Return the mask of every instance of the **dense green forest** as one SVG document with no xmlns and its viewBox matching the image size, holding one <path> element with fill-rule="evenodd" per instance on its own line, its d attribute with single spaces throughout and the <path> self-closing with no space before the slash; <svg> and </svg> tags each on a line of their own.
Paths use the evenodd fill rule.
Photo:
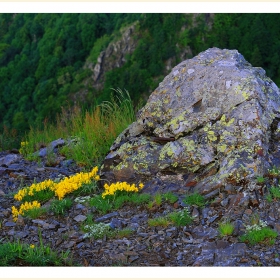
<svg viewBox="0 0 280 280">
<path fill-rule="evenodd" d="M 236 49 L 253 65 L 262 67 L 267 71 L 267 75 L 280 85 L 280 14 L 202 14 L 198 15 L 188 14 L 73 14 L 0 14 L 0 131 L 13 129 L 20 133 L 28 130 L 30 126 L 40 126 L 46 119 L 51 120 L 60 112 L 61 108 L 73 105 L 75 101 L 72 97 L 83 88 L 87 89 L 88 94 L 82 106 L 90 107 L 110 98 L 111 88 L 127 89 L 136 104 L 141 98 L 145 100 L 169 71 L 166 67 L 166 62 L 170 60 L 173 67 L 183 59 L 190 58 L 212 46 L 223 48 Z M 86 60 L 96 64 L 99 53 L 107 47 L 112 40 L 117 40 L 121 29 L 136 22 L 137 26 L 134 35 L 137 41 L 137 45 L 133 53 L 126 56 L 126 61 L 122 66 L 109 71 L 105 75 L 105 79 L 103 89 L 98 91 L 85 81 L 92 75 L 92 71 L 85 66 Z"/>
</svg>

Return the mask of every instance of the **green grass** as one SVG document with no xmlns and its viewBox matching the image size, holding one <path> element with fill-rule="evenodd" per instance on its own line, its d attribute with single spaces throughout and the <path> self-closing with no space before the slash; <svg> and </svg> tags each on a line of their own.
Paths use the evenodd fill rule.
<svg viewBox="0 0 280 280">
<path fill-rule="evenodd" d="M 149 194 L 130 193 L 124 192 L 117 192 L 117 195 L 113 196 L 107 196 L 104 200 L 101 195 L 96 195 L 91 198 L 90 198 L 89 202 L 90 206 L 94 206 L 98 211 L 98 212 L 103 214 L 107 213 L 112 210 L 116 210 L 121 208 L 122 207 L 126 204 L 135 205 L 143 205 L 150 201 L 151 197 Z"/>
<path fill-rule="evenodd" d="M 24 201 L 31 202 L 37 200 L 39 202 L 44 203 L 48 201 L 52 198 L 53 198 L 55 194 L 52 190 L 47 189 L 45 190 L 39 191 L 34 192 L 32 196 L 28 195 L 24 196 L 22 200 L 22 202 L 26 202 Z"/>
<path fill-rule="evenodd" d="M 204 207 L 206 203 L 206 202 L 203 196 L 197 193 L 193 193 L 195 194 L 188 195 L 185 199 L 184 202 L 189 205 L 193 206 L 194 205 L 198 207 Z"/>
<path fill-rule="evenodd" d="M 70 110 L 63 109 L 61 114 L 58 116 L 55 124 L 45 122 L 41 129 L 32 127 L 24 140 L 24 154 L 28 157 L 38 150 L 41 146 L 45 146 L 57 138 L 69 139 L 69 143 L 60 149 L 61 153 L 67 157 L 72 159 L 81 166 L 90 167 L 99 163 L 104 157 L 117 136 L 135 120 L 135 115 L 132 101 L 127 91 L 123 92 L 118 88 L 115 92 L 115 97 L 109 102 L 105 102 L 91 110 L 84 111 L 77 107 Z M 53 159 L 50 157 L 50 164 L 53 164 Z"/>
<path fill-rule="evenodd" d="M 257 178 L 256 179 L 258 184 L 262 184 L 265 183 L 266 180 L 267 179 L 262 176 L 257 176 Z"/>
<path fill-rule="evenodd" d="M 234 226 L 231 222 L 225 221 L 227 222 L 223 222 L 219 224 L 218 230 L 220 234 L 221 237 L 228 236 L 232 235 L 232 234 L 234 230 Z"/>
<path fill-rule="evenodd" d="M 43 245 L 42 240 L 40 232 L 39 235 L 40 245 L 20 243 L 20 241 L 14 242 L 8 242 L 0 244 L 0 266 L 72 266 L 73 264 L 69 251 L 58 253 L 54 251 L 48 246 Z"/>
<path fill-rule="evenodd" d="M 39 207 L 41 208 L 33 208 L 25 211 L 23 216 L 26 217 L 33 219 L 37 219 L 37 218 L 46 214 L 47 213 L 47 209 L 45 208 Z"/>
<path fill-rule="evenodd" d="M 249 231 L 240 237 L 240 241 L 243 242 L 248 242 L 249 244 L 254 245 L 258 243 L 265 243 L 269 245 L 271 245 L 275 243 L 275 238 L 279 235 L 275 231 L 268 227 L 262 227 L 264 228 Z"/>
<path fill-rule="evenodd" d="M 64 215 L 71 207 L 73 203 L 71 199 L 69 198 L 65 198 L 61 200 L 58 200 L 56 199 L 51 202 L 49 210 L 53 212 L 54 214 L 58 216 L 60 215 Z"/>
<path fill-rule="evenodd" d="M 269 193 L 266 197 L 266 199 L 270 202 L 271 202 L 275 199 L 280 199 L 280 188 L 278 185 L 277 187 L 273 186 L 269 189 Z"/>
<path fill-rule="evenodd" d="M 193 220 L 191 216 L 190 215 L 189 211 L 187 209 L 183 209 L 183 210 L 173 212 L 169 214 L 168 213 L 168 217 L 175 226 L 182 226 L 189 225 L 192 221 Z"/>
<path fill-rule="evenodd" d="M 176 202 L 178 199 L 178 197 L 171 192 L 168 192 L 162 195 L 162 196 L 167 202 L 172 204 Z"/>
<path fill-rule="evenodd" d="M 170 223 L 170 222 L 167 217 L 157 217 L 153 219 L 149 219 L 148 221 L 148 225 L 151 227 L 155 227 L 158 226 L 167 227 Z"/>
<path fill-rule="evenodd" d="M 172 212 L 165 216 L 161 217 L 157 217 L 153 219 L 149 219 L 148 222 L 148 224 L 151 228 L 152 226 L 154 227 L 159 226 L 166 227 L 171 224 L 172 224 L 176 226 L 182 226 L 189 225 L 192 221 L 193 220 L 188 210 L 187 209 L 183 209 L 181 210 Z"/>
</svg>

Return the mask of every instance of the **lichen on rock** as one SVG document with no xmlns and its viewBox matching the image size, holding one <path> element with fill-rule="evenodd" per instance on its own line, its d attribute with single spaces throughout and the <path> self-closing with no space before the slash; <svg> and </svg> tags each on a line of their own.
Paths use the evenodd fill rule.
<svg viewBox="0 0 280 280">
<path fill-rule="evenodd" d="M 184 182 L 180 179 L 177 183 L 187 191 L 197 191 L 205 195 L 215 194 L 229 183 L 235 186 L 236 191 L 241 187 L 246 188 L 257 175 L 262 175 L 273 165 L 279 165 L 278 158 L 280 95 L 279 90 L 272 80 L 265 75 L 265 71 L 261 68 L 251 66 L 237 50 L 223 50 L 216 48 L 211 48 L 199 54 L 193 58 L 182 62 L 172 69 L 171 73 L 164 79 L 150 96 L 146 105 L 137 113 L 137 121 L 132 124 L 117 138 L 105 160 L 101 171 L 103 178 L 112 181 L 117 180 L 120 170 L 124 167 L 122 175 L 124 179 L 131 179 L 148 183 L 156 177 L 168 174 L 177 178 L 179 174 L 186 178 Z M 188 189 L 189 177 L 195 183 Z M 126 170 L 129 177 L 125 178 Z"/>
</svg>

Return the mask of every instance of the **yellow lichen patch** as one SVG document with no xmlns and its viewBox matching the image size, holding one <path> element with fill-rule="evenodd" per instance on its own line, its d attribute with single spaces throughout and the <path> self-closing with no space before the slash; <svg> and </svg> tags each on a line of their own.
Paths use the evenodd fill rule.
<svg viewBox="0 0 280 280">
<path fill-rule="evenodd" d="M 226 118 L 227 117 L 223 114 L 220 120 L 220 122 L 222 126 L 226 126 L 228 127 L 236 120 L 234 118 L 230 119 L 227 123 Z"/>
<path fill-rule="evenodd" d="M 243 93 L 242 91 L 242 95 L 246 101 L 249 97 L 249 94 L 248 93 L 244 91 Z"/>
<path fill-rule="evenodd" d="M 222 153 L 226 150 L 227 146 L 226 144 L 221 144 L 217 146 L 217 148 L 218 152 L 222 152 Z"/>
<path fill-rule="evenodd" d="M 185 148 L 186 151 L 188 152 L 192 152 L 196 150 L 197 149 L 197 145 L 196 147 L 194 140 L 182 139 L 180 139 L 180 141 Z"/>
<path fill-rule="evenodd" d="M 207 136 L 210 141 L 216 141 L 217 139 L 216 135 L 215 137 L 215 132 L 213 131 L 208 131 Z"/>
</svg>

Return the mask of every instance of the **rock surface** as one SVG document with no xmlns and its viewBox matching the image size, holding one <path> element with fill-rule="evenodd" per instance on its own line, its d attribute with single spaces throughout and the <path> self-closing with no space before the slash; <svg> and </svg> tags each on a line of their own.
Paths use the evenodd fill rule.
<svg viewBox="0 0 280 280">
<path fill-rule="evenodd" d="M 253 179 L 259 175 L 263 175 L 274 165 L 279 166 L 279 162 L 280 94 L 278 87 L 265 74 L 263 69 L 251 66 L 237 50 L 223 50 L 216 48 L 212 48 L 176 66 L 151 95 L 146 105 L 139 111 L 137 120 L 118 136 L 104 162 L 102 169 L 102 178 L 111 181 L 145 182 L 145 190 L 152 192 L 160 190 L 164 191 L 185 189 L 199 192 L 208 198 L 217 196 L 219 192 L 229 189 L 226 193 L 234 196 L 229 203 L 237 203 L 241 200 L 248 204 L 247 198 L 257 187 Z M 242 188 L 245 192 L 243 196 L 235 197 Z"/>
</svg>

